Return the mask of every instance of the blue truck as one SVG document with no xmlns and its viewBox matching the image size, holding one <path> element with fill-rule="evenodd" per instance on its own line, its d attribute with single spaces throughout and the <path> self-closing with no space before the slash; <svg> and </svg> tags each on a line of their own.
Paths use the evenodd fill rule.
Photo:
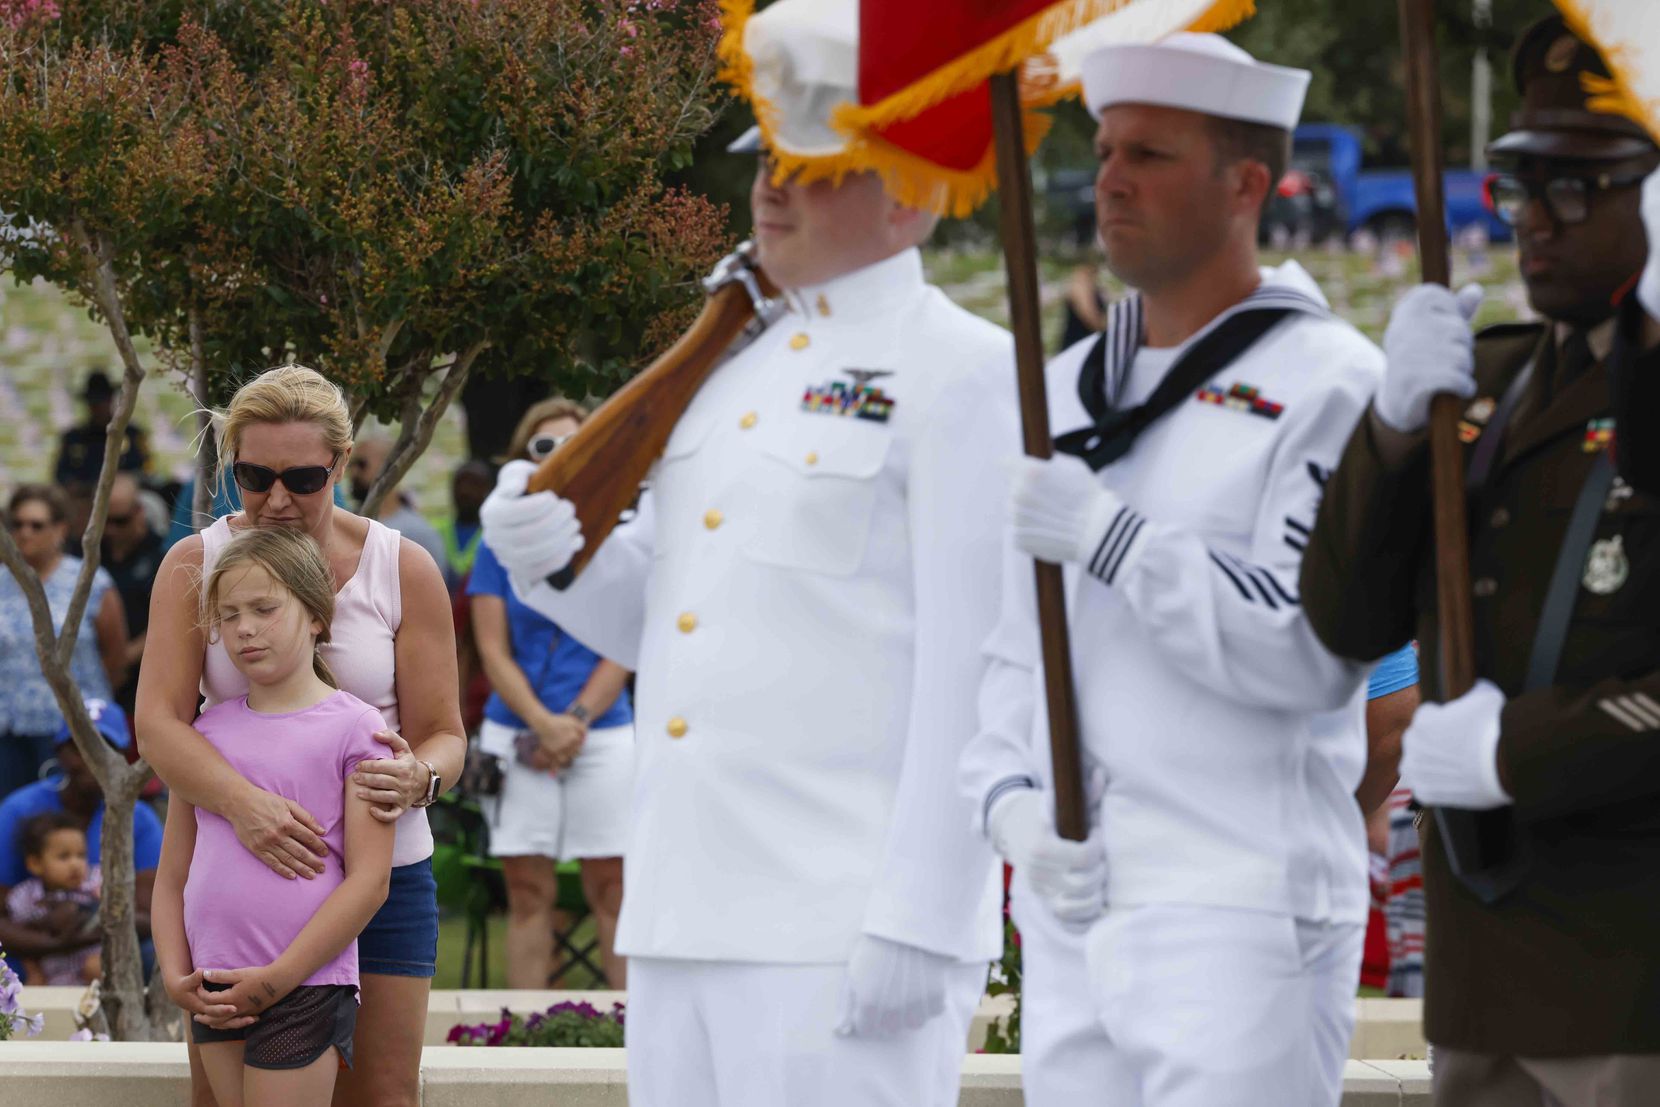
<svg viewBox="0 0 1660 1107">
<path fill-rule="evenodd" d="M 1295 130 L 1291 166 L 1268 215 L 1269 223 L 1277 222 L 1294 231 L 1306 229 L 1317 241 L 1333 233 L 1349 234 L 1364 228 L 1382 239 L 1410 237 L 1416 229 L 1416 203 L 1410 169 L 1364 169 L 1360 135 L 1354 128 L 1338 124 L 1307 123 Z M 1512 232 L 1487 207 L 1484 194 L 1485 173 L 1471 169 L 1448 169 L 1444 176 L 1448 229 L 1454 236 L 1473 226 L 1482 226 L 1493 241 L 1509 240 Z"/>
</svg>

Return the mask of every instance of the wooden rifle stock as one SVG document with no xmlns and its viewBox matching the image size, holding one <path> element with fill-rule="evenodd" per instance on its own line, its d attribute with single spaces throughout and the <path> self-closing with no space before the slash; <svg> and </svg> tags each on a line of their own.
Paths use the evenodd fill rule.
<svg viewBox="0 0 1660 1107">
<path fill-rule="evenodd" d="M 1438 590 L 1439 657 L 1442 695 L 1449 700 L 1463 695 L 1474 685 L 1473 606 L 1471 595 L 1463 451 L 1456 429 L 1465 403 L 1455 394 L 1440 394 L 1432 401 L 1429 430 L 1432 466 L 1431 475 Z M 1446 232 L 1437 54 L 1432 0 L 1400 0 L 1399 9 L 1406 80 L 1413 174 L 1418 210 L 1419 253 L 1423 280 L 1449 286 L 1451 273 Z"/>
<path fill-rule="evenodd" d="M 581 572 L 614 528 L 620 515 L 634 501 L 645 476 L 662 453 L 677 422 L 705 380 L 757 313 L 755 300 L 743 281 L 733 280 L 714 288 L 695 322 L 675 344 L 609 398 L 531 475 L 527 492 L 551 491 L 574 504 L 585 543 L 569 565 L 548 578 L 553 587 L 564 588 Z M 757 288 L 770 300 L 779 292 L 758 268 L 751 268 Z"/>
</svg>

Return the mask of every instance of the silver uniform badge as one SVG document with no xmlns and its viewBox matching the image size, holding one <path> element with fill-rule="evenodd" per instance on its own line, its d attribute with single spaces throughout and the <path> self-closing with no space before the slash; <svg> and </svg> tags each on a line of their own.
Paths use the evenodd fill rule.
<svg viewBox="0 0 1660 1107">
<path fill-rule="evenodd" d="M 1628 579 L 1630 569 L 1629 562 L 1623 547 L 1623 536 L 1618 535 L 1595 542 L 1590 549 L 1584 570 L 1583 583 L 1586 589 L 1596 595 L 1609 595 L 1620 589 Z"/>
</svg>

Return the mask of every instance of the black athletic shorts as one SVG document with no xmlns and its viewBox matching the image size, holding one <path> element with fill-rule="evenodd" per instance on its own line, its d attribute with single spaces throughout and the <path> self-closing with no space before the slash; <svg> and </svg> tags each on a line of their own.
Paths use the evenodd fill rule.
<svg viewBox="0 0 1660 1107">
<path fill-rule="evenodd" d="M 312 1064 L 330 1047 L 338 1048 L 342 1061 L 350 1068 L 357 1010 L 356 988 L 348 985 L 299 986 L 247 1027 L 231 1030 L 214 1029 L 191 1019 L 192 1039 L 198 1044 L 234 1041 L 245 1041 L 244 1065 L 264 1069 L 296 1069 Z M 230 990 L 231 985 L 205 982 L 208 991 Z"/>
</svg>

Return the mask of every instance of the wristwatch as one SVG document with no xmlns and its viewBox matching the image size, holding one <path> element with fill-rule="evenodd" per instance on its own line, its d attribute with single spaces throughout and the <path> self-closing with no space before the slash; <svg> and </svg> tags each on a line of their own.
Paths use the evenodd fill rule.
<svg viewBox="0 0 1660 1107">
<path fill-rule="evenodd" d="M 435 802 L 441 792 L 441 776 L 430 762 L 424 761 L 418 761 L 429 771 L 429 782 L 427 790 L 424 796 L 414 802 L 411 806 L 419 808 L 429 806 Z"/>
<path fill-rule="evenodd" d="M 579 702 L 571 704 L 566 713 L 585 725 L 590 721 L 590 713 L 586 707 Z"/>
</svg>

